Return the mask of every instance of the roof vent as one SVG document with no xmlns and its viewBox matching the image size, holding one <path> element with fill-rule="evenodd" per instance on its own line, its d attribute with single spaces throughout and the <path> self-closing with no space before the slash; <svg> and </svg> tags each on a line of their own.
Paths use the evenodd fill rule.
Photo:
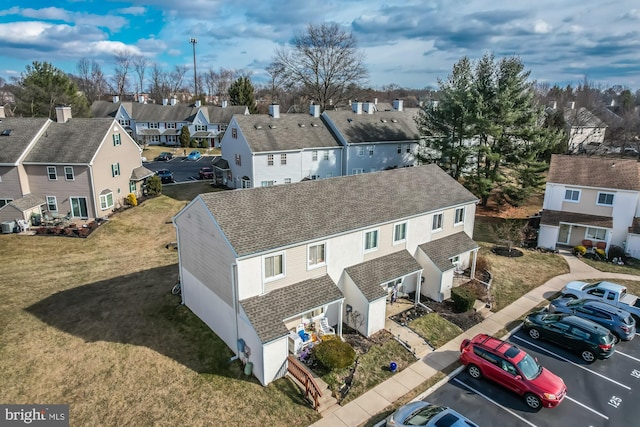
<svg viewBox="0 0 640 427">
<path fill-rule="evenodd" d="M 394 123 L 398 123 L 398 120 L 394 118 L 390 120 Z"/>
<path fill-rule="evenodd" d="M 382 120 L 381 118 L 381 122 L 383 123 L 386 123 L 387 121 L 387 120 L 383 118 Z"/>
<path fill-rule="evenodd" d="M 4 129 L 0 134 L 2 136 L 9 136 L 13 133 L 13 129 Z"/>
<path fill-rule="evenodd" d="M 299 123 L 299 127 L 304 128 L 305 126 L 305 124 L 303 123 Z"/>
<path fill-rule="evenodd" d="M 312 122 L 311 125 L 313 127 L 318 127 L 318 124 L 314 122 Z"/>
<path fill-rule="evenodd" d="M 351 118 L 347 118 L 348 123 L 351 123 L 352 121 L 352 119 Z"/>
<path fill-rule="evenodd" d="M 258 124 L 254 125 L 255 129 L 262 129 L 262 126 Z"/>
<path fill-rule="evenodd" d="M 268 126 L 272 129 L 276 129 L 276 125 L 275 124 L 271 124 Z"/>
</svg>

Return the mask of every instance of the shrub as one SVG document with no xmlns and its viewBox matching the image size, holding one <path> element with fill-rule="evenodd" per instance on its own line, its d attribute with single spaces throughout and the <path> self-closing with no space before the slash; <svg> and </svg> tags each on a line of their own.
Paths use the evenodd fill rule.
<svg viewBox="0 0 640 427">
<path fill-rule="evenodd" d="M 584 256 L 586 254 L 587 250 L 585 246 L 579 245 L 575 247 L 574 246 L 574 251 L 573 251 L 575 255 L 580 255 Z"/>
<path fill-rule="evenodd" d="M 133 193 L 129 193 L 126 198 L 126 203 L 134 207 L 138 204 L 136 195 Z"/>
<path fill-rule="evenodd" d="M 321 365 L 328 369 L 342 369 L 351 366 L 355 361 L 356 353 L 352 346 L 348 343 L 344 342 L 340 339 L 336 337 L 335 339 L 324 339 L 321 343 L 314 347 L 314 357 Z"/>
<path fill-rule="evenodd" d="M 476 295 L 467 288 L 454 287 L 451 292 L 452 299 L 457 310 L 461 312 L 465 312 L 471 310 L 475 303 L 476 299 Z"/>
<path fill-rule="evenodd" d="M 162 188 L 161 178 L 156 175 L 152 175 L 154 176 L 149 177 L 146 182 L 147 191 L 149 196 L 155 196 L 161 194 Z"/>
<path fill-rule="evenodd" d="M 486 257 L 482 255 L 478 255 L 476 261 L 476 271 L 482 272 L 483 271 L 489 271 L 491 267 L 490 262 Z"/>
<path fill-rule="evenodd" d="M 625 260 L 626 256 L 625 258 L 624 249 L 621 247 L 616 245 L 612 245 L 609 249 L 608 255 L 610 260 L 613 260 L 613 258 L 617 258 L 620 259 Z"/>
</svg>

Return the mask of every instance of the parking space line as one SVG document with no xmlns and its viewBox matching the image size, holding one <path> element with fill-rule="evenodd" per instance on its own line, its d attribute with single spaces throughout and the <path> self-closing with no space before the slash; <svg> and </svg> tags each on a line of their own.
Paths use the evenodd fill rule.
<svg viewBox="0 0 640 427">
<path fill-rule="evenodd" d="M 628 390 L 631 390 L 631 387 L 625 385 L 603 375 L 597 372 L 593 371 L 570 360 L 553 352 L 546 349 L 520 337 L 514 335 L 510 338 L 515 338 L 528 344 L 554 356 L 575 366 L 584 370 L 592 373 L 604 379 L 622 387 Z"/>
<path fill-rule="evenodd" d="M 609 417 L 603 414 L 602 414 L 595 410 L 589 407 L 566 395 L 565 398 L 586 409 L 598 415 L 607 420 L 609 419 Z"/>
<path fill-rule="evenodd" d="M 472 391 L 478 395 L 482 397 L 511 414 L 532 427 L 537 427 L 537 426 L 509 409 L 502 405 L 470 386 L 461 381 L 454 377 L 453 381 L 455 381 L 464 387 Z"/>
<path fill-rule="evenodd" d="M 640 359 L 637 358 L 622 352 L 618 351 L 619 350 L 614 350 L 615 352 L 638 362 L 640 362 Z"/>
</svg>

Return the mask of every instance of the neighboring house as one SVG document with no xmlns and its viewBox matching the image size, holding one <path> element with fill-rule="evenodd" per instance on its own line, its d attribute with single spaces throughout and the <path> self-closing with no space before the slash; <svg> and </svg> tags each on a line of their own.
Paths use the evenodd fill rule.
<svg viewBox="0 0 640 427">
<path fill-rule="evenodd" d="M 221 167 L 228 167 L 227 171 L 226 186 L 233 188 L 246 188 L 294 183 L 307 179 L 319 179 L 342 175 L 343 148 L 322 121 L 319 114 L 319 105 L 311 106 L 311 114 L 280 114 L 278 105 L 269 105 L 269 115 L 234 115 L 221 143 L 223 164 L 218 169 L 222 176 L 224 171 Z"/>
<path fill-rule="evenodd" d="M 187 126 L 191 137 L 205 142 L 206 146 L 211 147 L 219 146 L 221 138 L 234 114 L 249 114 L 248 108 L 244 106 L 227 106 L 226 102 L 222 107 L 209 105 L 202 106 L 199 100 L 194 104 L 183 104 L 178 102 L 176 98 L 164 99 L 162 105 L 145 103 L 145 98 L 140 97 L 140 102 L 120 102 L 118 96 L 113 96 L 113 102 L 105 101 L 97 101 L 92 104 L 91 111 L 94 117 L 112 117 L 118 121 L 139 145 L 180 145 L 179 135 L 183 126 Z"/>
<path fill-rule="evenodd" d="M 587 109 L 583 107 L 576 109 L 574 102 L 570 102 L 567 108 L 564 109 L 564 117 L 568 139 L 568 152 L 573 153 L 585 152 L 586 146 L 591 144 L 595 145 L 602 144 L 604 141 L 607 124 Z"/>
<path fill-rule="evenodd" d="M 449 298 L 455 270 L 469 268 L 473 277 L 478 246 L 472 239 L 477 198 L 434 164 L 416 167 L 267 187 L 200 194 L 174 217 L 179 251 L 179 268 L 183 303 L 208 325 L 240 358 L 253 363 L 253 374 L 265 385 L 286 374 L 288 354 L 297 352 L 298 331 L 311 323 L 330 325 L 341 336 L 343 321 L 367 337 L 384 328 L 388 296 L 394 289 L 415 295 L 416 304 L 422 294 L 438 301 Z"/>
<path fill-rule="evenodd" d="M 636 226 L 640 212 L 640 180 L 639 163 L 635 160 L 616 159 L 580 156 L 553 155 L 547 178 L 538 241 L 540 247 L 554 249 L 559 245 L 574 246 L 582 244 L 582 240 L 590 240 L 595 247 L 599 241 L 606 245 L 607 250 L 612 245 L 620 246 L 636 257 L 640 256 L 640 231 Z"/>
<path fill-rule="evenodd" d="M 64 216 L 68 214 L 73 218 L 105 217 L 111 214 L 114 208 L 124 205 L 126 196 L 131 192 L 141 197 L 141 187 L 144 179 L 154 174 L 141 165 L 140 148 L 120 125 L 112 119 L 97 119 L 71 118 L 70 107 L 57 107 L 57 122 L 46 119 L 13 118 L 0 121 L 0 145 L 9 149 L 0 151 L 0 179 L 0 198 L 13 200 L 0 210 L 0 220 L 30 219 L 31 213 L 49 213 Z M 20 210 L 20 215 L 16 215 L 16 210 Z"/>
<path fill-rule="evenodd" d="M 321 115 L 324 121 L 345 148 L 342 167 L 342 175 L 349 175 L 418 165 L 416 155 L 420 138 L 415 119 L 418 113 L 418 108 L 404 109 L 402 100 L 394 100 L 392 110 L 379 110 L 374 102 L 353 102 L 351 111 L 327 110 Z"/>
</svg>

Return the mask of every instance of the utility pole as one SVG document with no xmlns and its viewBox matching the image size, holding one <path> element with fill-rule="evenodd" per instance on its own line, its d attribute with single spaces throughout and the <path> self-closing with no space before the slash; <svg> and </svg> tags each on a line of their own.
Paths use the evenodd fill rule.
<svg viewBox="0 0 640 427">
<path fill-rule="evenodd" d="M 192 44 L 193 48 L 193 53 L 194 73 L 194 88 L 195 92 L 194 97 L 197 98 L 198 94 L 197 78 L 196 65 L 196 48 L 197 38 L 190 38 L 190 43 Z"/>
</svg>

